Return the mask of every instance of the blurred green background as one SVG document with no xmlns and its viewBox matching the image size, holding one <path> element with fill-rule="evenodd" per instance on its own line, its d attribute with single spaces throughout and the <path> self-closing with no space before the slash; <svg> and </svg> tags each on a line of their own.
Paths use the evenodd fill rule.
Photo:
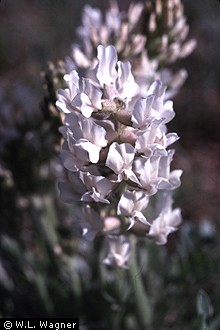
<svg viewBox="0 0 220 330">
<path fill-rule="evenodd" d="M 82 8 L 86 4 L 101 8 L 107 7 L 109 1 L 39 0 L 27 1 L 1 0 L 0 6 L 0 190 L 0 316 L 5 317 L 23 317 L 56 316 L 61 317 L 80 316 L 86 323 L 90 322 L 88 329 L 108 329 L 103 319 L 108 319 L 115 310 L 105 295 L 106 285 L 110 286 L 115 284 L 104 283 L 101 287 L 97 281 L 97 264 L 94 254 L 88 258 L 89 247 L 83 242 L 77 245 L 71 237 L 71 222 L 67 210 L 58 201 L 52 158 L 58 159 L 53 146 L 56 138 L 50 132 L 51 127 L 40 108 L 43 97 L 42 78 L 40 73 L 45 69 L 48 61 L 56 61 L 68 55 L 71 43 L 77 40 L 75 29 L 80 25 Z M 175 118 L 170 127 L 180 135 L 180 140 L 176 145 L 176 154 L 173 166 L 184 170 L 181 187 L 176 194 L 176 204 L 181 207 L 184 223 L 179 233 L 170 240 L 167 247 L 152 247 L 152 274 L 147 274 L 148 280 L 152 280 L 153 286 L 159 285 L 160 295 L 156 303 L 158 316 L 154 329 L 197 329 L 196 295 L 201 288 L 208 293 L 214 307 L 214 318 L 220 313 L 220 234 L 220 131 L 220 3 L 215 0 L 184 0 L 185 12 L 190 28 L 189 36 L 195 38 L 198 44 L 194 53 L 174 66 L 187 68 L 189 77 L 174 100 Z M 115 298 L 120 309 L 123 304 L 123 299 Z M 129 1 L 123 1 L 125 9 Z M 159 260 L 160 268 L 153 259 Z M 93 252 L 98 247 L 94 243 Z"/>
</svg>

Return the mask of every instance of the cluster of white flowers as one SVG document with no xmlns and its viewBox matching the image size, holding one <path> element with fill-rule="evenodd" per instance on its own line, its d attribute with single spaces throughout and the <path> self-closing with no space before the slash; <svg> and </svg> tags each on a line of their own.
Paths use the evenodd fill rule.
<svg viewBox="0 0 220 330">
<path fill-rule="evenodd" d="M 111 0 L 108 10 L 104 13 L 98 8 L 93 8 L 87 4 L 84 8 L 82 16 L 82 25 L 76 30 L 81 44 L 73 43 L 70 55 L 66 59 L 67 69 L 68 73 L 75 69 L 83 70 L 83 74 L 87 77 L 91 74 L 90 69 L 97 65 L 96 50 L 99 44 L 106 47 L 110 44 L 115 46 L 119 60 L 124 61 L 130 60 L 132 67 L 132 71 L 136 81 L 144 98 L 146 90 L 153 81 L 159 80 L 167 86 L 166 98 L 174 96 L 182 85 L 187 77 L 187 73 L 185 69 L 181 69 L 176 72 L 168 68 L 169 64 L 174 62 L 180 58 L 186 57 L 194 50 L 196 43 L 195 39 L 186 40 L 189 30 L 181 0 L 157 0 L 153 2 L 149 0 L 144 3 L 139 2 L 135 3 L 131 3 L 127 11 L 120 11 L 116 0 Z"/>
<path fill-rule="evenodd" d="M 80 78 L 76 70 L 72 71 L 64 76 L 67 85 L 66 89 L 59 90 L 58 99 L 56 104 L 59 110 L 64 113 L 64 122 L 60 130 L 64 139 L 61 156 L 67 174 L 66 180 L 59 183 L 62 201 L 69 203 L 80 202 L 75 212 L 75 221 L 80 228 L 82 234 L 88 241 L 101 234 L 110 235 L 109 240 L 110 252 L 104 263 L 126 266 L 129 258 L 128 240 L 124 236 L 134 229 L 137 223 L 142 225 L 144 235 L 155 240 L 157 244 L 165 244 L 169 234 L 176 230 L 181 222 L 180 209 L 172 209 L 171 191 L 180 185 L 181 170 L 170 170 L 174 149 L 167 148 L 178 139 L 177 133 L 167 133 L 166 125 L 175 115 L 172 101 L 166 100 L 165 95 L 166 87 L 159 81 L 155 81 L 145 92 L 144 97 L 142 88 L 135 81 L 129 62 L 122 62 L 118 60 L 116 48 L 111 45 L 107 46 L 99 45 L 97 49 L 97 64 L 90 78 Z M 160 195 L 158 214 L 152 219 L 147 216 L 148 205 L 155 194 Z M 123 251 L 123 258 L 118 251 Z M 118 245 L 125 245 L 122 249 Z"/>
</svg>

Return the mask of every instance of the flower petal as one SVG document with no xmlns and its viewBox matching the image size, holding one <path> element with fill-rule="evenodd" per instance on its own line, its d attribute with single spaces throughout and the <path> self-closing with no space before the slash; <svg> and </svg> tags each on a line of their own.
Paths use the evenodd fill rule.
<svg viewBox="0 0 220 330">
<path fill-rule="evenodd" d="M 81 139 L 77 141 L 73 147 L 74 150 L 77 157 L 81 160 L 86 161 L 84 162 L 89 161 L 93 163 L 97 163 L 99 160 L 99 155 L 101 148 L 88 141 L 84 139 Z"/>
<path fill-rule="evenodd" d="M 149 119 L 151 115 L 151 107 L 155 96 L 151 95 L 146 98 L 140 98 L 136 103 L 134 107 L 132 115 L 131 120 L 133 124 L 133 127 L 138 128 L 140 128 L 146 126 L 148 123 L 147 119 Z"/>
<path fill-rule="evenodd" d="M 116 48 L 110 45 L 106 47 L 99 45 L 97 49 L 97 57 L 99 61 L 96 74 L 97 78 L 99 81 L 101 86 L 114 84 L 118 74 L 116 70 L 117 58 Z"/>
</svg>

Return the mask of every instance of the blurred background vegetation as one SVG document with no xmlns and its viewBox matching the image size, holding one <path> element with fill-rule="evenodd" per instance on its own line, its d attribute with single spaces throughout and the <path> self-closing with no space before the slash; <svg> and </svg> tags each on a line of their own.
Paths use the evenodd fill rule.
<svg viewBox="0 0 220 330">
<path fill-rule="evenodd" d="M 46 68 L 47 62 L 62 59 L 68 54 L 71 43 L 76 40 L 75 28 L 79 26 L 82 8 L 86 4 L 101 8 L 107 7 L 108 1 L 39 0 L 28 1 L 1 0 L 0 5 L 0 317 L 80 317 L 82 329 L 139 329 L 129 277 L 126 271 L 110 270 L 100 265 L 99 242 L 91 244 L 72 238 L 72 209 L 60 204 L 56 184 L 56 178 L 60 171 L 56 145 L 59 139 L 57 133 L 58 121 L 50 119 L 43 109 L 43 80 L 41 74 Z M 190 28 L 190 36 L 197 40 L 198 45 L 193 54 L 175 65 L 186 68 L 190 75 L 174 101 L 176 116 L 171 126 L 181 137 L 176 146 L 175 166 L 184 170 L 181 187 L 176 194 L 176 204 L 181 207 L 184 222 L 179 232 L 171 237 L 167 246 L 159 247 L 147 242 L 139 242 L 140 253 L 139 257 L 140 273 L 150 294 L 155 312 L 154 329 L 206 329 L 219 329 L 220 301 L 220 150 L 220 37 L 220 3 L 214 0 L 184 0 L 185 12 Z M 147 248 L 150 252 L 146 261 L 145 254 Z M 130 1 L 123 2 L 124 9 Z"/>
</svg>

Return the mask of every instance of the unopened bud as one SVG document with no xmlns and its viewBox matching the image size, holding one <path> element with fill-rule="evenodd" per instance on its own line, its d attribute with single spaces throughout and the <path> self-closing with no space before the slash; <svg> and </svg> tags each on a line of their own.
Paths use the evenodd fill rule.
<svg viewBox="0 0 220 330">
<path fill-rule="evenodd" d="M 116 230 L 120 229 L 121 222 L 120 221 L 117 217 L 109 216 L 104 219 L 104 225 L 103 232 L 105 233 L 109 233 L 114 231 L 118 231 Z"/>
<path fill-rule="evenodd" d="M 128 112 L 127 110 L 121 110 L 117 112 L 116 117 L 119 122 L 125 125 L 130 126 L 131 126 L 132 122 L 131 124 L 131 116 Z"/>
<path fill-rule="evenodd" d="M 157 16 L 161 16 L 162 12 L 162 1 L 160 0 L 156 0 L 156 12 Z"/>
<path fill-rule="evenodd" d="M 191 39 L 182 46 L 180 56 L 182 58 L 186 57 L 190 54 L 192 53 L 195 48 L 197 43 L 196 43 L 195 39 Z"/>
<path fill-rule="evenodd" d="M 154 32 L 156 29 L 157 24 L 156 23 L 156 17 L 155 13 L 151 13 L 149 20 L 149 24 L 148 27 L 150 32 Z"/>
</svg>

